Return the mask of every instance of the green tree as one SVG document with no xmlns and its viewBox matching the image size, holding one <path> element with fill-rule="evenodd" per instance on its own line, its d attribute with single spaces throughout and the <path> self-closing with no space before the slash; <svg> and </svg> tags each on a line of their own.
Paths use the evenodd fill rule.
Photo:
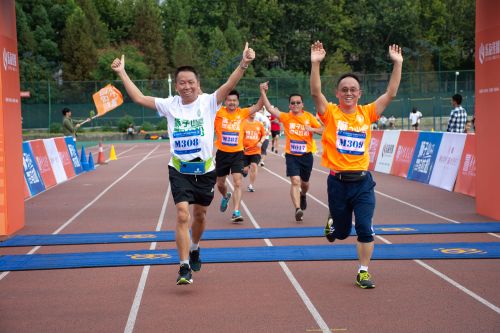
<svg viewBox="0 0 500 333">
<path fill-rule="evenodd" d="M 65 80 L 74 81 L 87 80 L 92 78 L 92 74 L 97 62 L 97 50 L 91 36 L 89 23 L 81 9 L 78 8 L 68 17 L 64 31 L 64 37 L 62 41 L 63 67 L 63 76 Z"/>
<path fill-rule="evenodd" d="M 212 30 L 211 36 L 204 61 L 204 72 L 206 76 L 211 77 L 226 77 L 232 72 L 234 68 L 230 67 L 230 50 L 223 33 L 218 27 L 217 27 Z"/>
<path fill-rule="evenodd" d="M 145 63 L 151 68 L 151 79 L 158 79 L 165 78 L 166 74 L 166 65 L 167 61 L 166 56 L 166 52 L 163 44 L 162 23 L 159 7 L 153 0 L 146 0 L 142 1 L 137 1 L 135 8 L 135 22 L 132 30 L 133 38 L 138 47 L 144 54 Z"/>
<path fill-rule="evenodd" d="M 96 8 L 94 4 L 95 2 L 91 0 L 78 0 L 79 5 L 83 11 L 89 23 L 91 36 L 97 48 L 104 48 L 109 45 L 108 28 L 101 20 L 100 15 Z"/>
<path fill-rule="evenodd" d="M 174 67 L 177 67 L 186 65 L 195 66 L 195 67 L 199 64 L 199 60 L 197 56 L 196 44 L 196 40 L 185 31 L 181 29 L 177 33 L 172 46 L 171 53 L 172 63 Z"/>
<path fill-rule="evenodd" d="M 99 54 L 96 69 L 92 72 L 93 79 L 101 81 L 116 80 L 116 75 L 111 69 L 110 65 L 115 58 L 119 57 L 123 54 L 125 57 L 127 72 L 133 80 L 142 80 L 150 77 L 150 68 L 145 64 L 143 56 L 134 45 L 125 45 L 117 48 L 110 48 L 99 51 L 98 54 Z"/>
</svg>

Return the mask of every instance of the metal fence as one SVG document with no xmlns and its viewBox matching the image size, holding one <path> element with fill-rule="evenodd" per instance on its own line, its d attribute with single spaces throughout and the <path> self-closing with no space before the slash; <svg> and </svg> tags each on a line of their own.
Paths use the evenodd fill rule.
<svg viewBox="0 0 500 333">
<path fill-rule="evenodd" d="M 120 81 L 104 82 L 93 81 L 89 82 L 64 82 L 60 84 L 46 81 L 44 82 L 21 82 L 21 90 L 30 92 L 30 98 L 22 98 L 23 129 L 48 128 L 54 123 L 61 123 L 62 117 L 61 110 L 65 107 L 72 108 L 73 119 L 86 119 L 95 108 L 91 96 L 108 83 L 115 85 L 124 94 L 124 105 L 95 120 L 87 126 L 116 126 L 120 118 L 131 115 L 136 125 L 140 125 L 146 121 L 155 124 L 161 120 L 155 112 L 134 104 L 126 94 L 124 87 Z M 436 130 L 445 130 L 451 107 L 451 96 L 457 92 L 463 95 L 463 105 L 471 117 L 474 113 L 474 70 L 457 72 L 453 71 L 407 73 L 403 74 L 397 97 L 384 113 L 387 117 L 394 115 L 400 128 L 409 128 L 408 116 L 413 107 L 417 107 L 424 117 L 432 117 L 432 128 Z M 288 107 L 288 96 L 292 93 L 299 93 L 304 97 L 305 109 L 315 113 L 309 89 L 309 75 L 305 75 L 291 78 L 243 78 L 237 88 L 240 93 L 240 105 L 244 106 L 257 102 L 259 95 L 259 83 L 269 81 L 270 88 L 268 94 L 270 101 L 281 110 L 286 111 Z M 360 104 L 365 104 L 373 101 L 385 91 L 390 77 L 390 73 L 360 75 L 363 91 Z M 166 79 L 154 81 L 134 81 L 145 95 L 165 97 L 169 95 L 169 87 L 173 93 L 175 88 Z M 337 77 L 322 77 L 323 91 L 329 101 L 337 102 L 334 92 Z M 213 92 L 226 80 L 217 78 L 202 78 L 201 83 L 203 92 Z"/>
</svg>

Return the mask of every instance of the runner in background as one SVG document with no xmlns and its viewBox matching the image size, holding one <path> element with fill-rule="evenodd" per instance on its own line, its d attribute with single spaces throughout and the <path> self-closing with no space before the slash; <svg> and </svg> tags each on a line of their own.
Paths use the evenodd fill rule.
<svg viewBox="0 0 500 333">
<path fill-rule="evenodd" d="M 298 223 L 303 220 L 304 211 L 307 207 L 306 195 L 309 188 L 309 181 L 314 161 L 312 153 L 313 143 L 312 137 L 313 133 L 306 130 L 306 126 L 314 128 L 321 128 L 320 124 L 313 115 L 303 109 L 303 100 L 301 95 L 292 93 L 289 97 L 289 105 L 290 111 L 287 113 L 281 112 L 276 108 L 271 105 L 267 97 L 268 82 L 260 84 L 261 96 L 265 106 L 268 111 L 283 123 L 286 140 L 285 152 L 286 166 L 286 176 L 290 177 L 291 185 L 290 192 L 292 203 L 295 209 L 295 219 Z"/>
<path fill-rule="evenodd" d="M 249 174 L 249 179 L 248 192 L 254 192 L 255 190 L 254 186 L 258 170 L 258 165 L 261 159 L 261 148 L 265 141 L 266 131 L 262 123 L 256 120 L 256 115 L 259 112 L 252 114 L 243 122 L 243 131 L 244 135 L 243 139 L 244 153 L 244 174 Z"/>
<path fill-rule="evenodd" d="M 256 115 L 255 120 L 256 120 L 262 123 L 265 129 L 266 133 L 264 138 L 265 138 L 261 148 L 261 160 L 259 164 L 261 167 L 265 166 L 265 159 L 267 155 L 267 150 L 269 143 L 269 136 L 271 133 L 271 124 L 269 119 L 266 115 L 267 111 L 264 106 L 260 111 L 256 113 Z"/>
<path fill-rule="evenodd" d="M 355 216 L 355 226 L 357 237 L 357 250 L 360 264 L 356 278 L 356 284 L 362 288 L 374 288 L 375 284 L 371 279 L 368 268 L 374 248 L 374 234 L 372 222 L 375 206 L 375 184 L 368 169 L 369 161 L 369 150 L 371 134 L 370 124 L 377 121 L 380 116 L 396 95 L 400 83 L 403 58 L 401 48 L 397 45 L 390 45 L 389 50 L 389 56 L 393 63 L 393 69 L 386 92 L 375 101 L 367 105 L 358 105 L 358 101 L 361 96 L 361 85 L 358 77 L 352 73 L 343 75 L 338 80 L 335 93 L 339 101 L 338 105 L 328 102 L 321 89 L 320 64 L 326 56 L 326 52 L 321 41 L 316 41 L 311 47 L 311 62 L 310 89 L 316 109 L 325 126 L 322 138 L 323 148 L 322 165 L 330 169 L 330 174 L 327 180 L 328 199 L 330 216 L 325 227 L 325 235 L 331 243 L 336 239 L 346 239 L 351 233 L 353 212 Z"/>
<path fill-rule="evenodd" d="M 220 212 L 226 212 L 230 198 L 233 197 L 233 212 L 231 217 L 232 223 L 238 223 L 244 220 L 239 209 L 242 195 L 241 187 L 243 171 L 243 139 L 242 122 L 249 116 L 253 114 L 262 108 L 262 101 L 261 97 L 257 103 L 249 108 L 239 108 L 239 94 L 236 90 L 232 90 L 225 99 L 225 105 L 218 110 L 215 120 L 215 129 L 217 136 L 215 144 L 217 148 L 216 160 L 217 187 L 222 196 L 220 207 Z M 234 194 L 227 189 L 226 178 L 231 172 L 234 189 Z"/>
<path fill-rule="evenodd" d="M 135 103 L 156 111 L 162 116 L 167 118 L 170 143 L 171 158 L 168 165 L 170 186 L 176 209 L 176 243 L 180 261 L 180 266 L 177 284 L 189 284 L 193 283 L 192 270 L 197 271 L 201 269 L 201 264 L 199 243 L 206 225 L 206 211 L 213 199 L 216 180 L 215 166 L 213 162 L 213 153 L 214 123 L 217 110 L 242 77 L 249 65 L 255 58 L 255 53 L 246 43 L 240 63 L 230 76 L 227 81 L 211 94 L 201 93 L 199 75 L 192 66 L 184 66 L 177 68 L 175 75 L 175 88 L 178 95 L 166 98 L 157 98 L 144 95 L 131 80 L 125 70 L 125 58 L 123 54 L 121 59 L 116 58 L 111 66 L 121 79 L 128 94 Z M 192 209 L 191 237 L 189 228 L 190 212 L 190 205 Z"/>
</svg>

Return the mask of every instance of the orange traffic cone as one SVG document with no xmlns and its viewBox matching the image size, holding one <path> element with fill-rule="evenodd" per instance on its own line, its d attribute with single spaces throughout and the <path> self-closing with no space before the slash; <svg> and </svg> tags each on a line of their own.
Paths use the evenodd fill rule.
<svg viewBox="0 0 500 333">
<path fill-rule="evenodd" d="M 115 145 L 111 145 L 110 155 L 109 159 L 110 161 L 113 160 L 117 160 L 116 154 L 114 146 Z"/>
<path fill-rule="evenodd" d="M 104 165 L 102 164 L 107 164 L 105 160 L 103 149 L 103 146 L 101 140 L 99 143 L 99 150 L 98 155 L 97 164 Z"/>
</svg>

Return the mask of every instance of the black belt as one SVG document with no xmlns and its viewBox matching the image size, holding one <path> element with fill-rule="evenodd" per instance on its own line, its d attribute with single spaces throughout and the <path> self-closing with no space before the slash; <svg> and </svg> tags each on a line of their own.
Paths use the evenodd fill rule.
<svg viewBox="0 0 500 333">
<path fill-rule="evenodd" d="M 337 179 L 343 182 L 356 182 L 361 181 L 370 173 L 367 171 L 350 171 L 336 172 L 332 170 L 331 170 L 329 174 L 333 176 Z"/>
</svg>

